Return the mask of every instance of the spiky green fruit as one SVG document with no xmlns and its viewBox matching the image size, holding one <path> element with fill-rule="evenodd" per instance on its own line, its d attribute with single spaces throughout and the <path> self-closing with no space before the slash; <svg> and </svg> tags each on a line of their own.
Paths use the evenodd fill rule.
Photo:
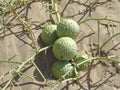
<svg viewBox="0 0 120 90">
<path fill-rule="evenodd" d="M 53 47 L 53 53 L 57 59 L 62 60 L 67 60 L 67 61 L 72 59 L 75 55 L 77 51 L 77 44 L 76 43 L 72 38 L 68 37 L 62 37 L 58 39 L 57 39 L 54 44 Z"/>
<path fill-rule="evenodd" d="M 54 42 L 57 38 L 56 29 L 57 31 L 57 26 L 55 25 L 48 25 L 48 26 L 44 28 L 43 32 L 41 34 L 41 38 L 44 43 L 48 45 L 50 45 L 54 43 Z"/>
<path fill-rule="evenodd" d="M 53 75 L 55 78 L 56 79 L 63 79 L 62 77 L 64 77 L 64 79 L 70 78 L 72 78 L 74 75 L 74 67 L 70 62 L 64 61 L 56 61 L 52 66 L 51 71 Z"/>
<path fill-rule="evenodd" d="M 58 37 L 71 37 L 72 39 L 76 39 L 78 35 L 80 30 L 79 27 L 79 26 L 76 21 L 75 21 L 71 19 L 63 19 L 58 23 L 57 28 L 57 33 Z"/>
</svg>

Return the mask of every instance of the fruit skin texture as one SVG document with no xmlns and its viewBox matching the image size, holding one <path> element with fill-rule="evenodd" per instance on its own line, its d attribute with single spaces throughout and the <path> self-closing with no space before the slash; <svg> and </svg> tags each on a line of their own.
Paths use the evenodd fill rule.
<svg viewBox="0 0 120 90">
<path fill-rule="evenodd" d="M 64 60 L 68 61 L 72 59 L 73 59 L 73 58 L 75 55 L 77 51 L 77 44 L 76 43 L 72 38 L 68 37 L 62 37 L 58 39 L 57 39 L 54 44 L 53 47 L 53 53 L 56 58 L 60 60 Z"/>
<path fill-rule="evenodd" d="M 79 25 L 76 23 L 77 22 L 71 19 L 64 19 L 60 21 L 57 26 L 57 33 L 58 37 L 70 37 L 75 40 L 76 39 L 78 35 L 80 30 L 79 29 Z"/>
<path fill-rule="evenodd" d="M 89 57 L 86 55 L 80 55 L 80 53 L 76 53 L 75 57 L 73 59 L 75 64 L 78 64 L 86 60 L 89 60 Z M 88 68 L 90 62 L 84 62 L 86 63 L 82 64 L 76 68 L 79 70 L 86 70 L 84 69 Z"/>
<path fill-rule="evenodd" d="M 69 62 L 65 61 L 59 61 L 59 60 L 55 62 L 52 66 L 51 71 L 52 73 L 55 78 L 55 79 L 59 79 L 63 76 L 65 75 L 65 79 L 74 77 L 74 66 L 71 66 L 73 65 Z"/>
<path fill-rule="evenodd" d="M 48 45 L 52 45 L 57 38 L 56 29 L 57 31 L 57 26 L 55 25 L 48 25 L 48 26 L 44 28 L 43 32 L 41 34 L 41 38 L 44 43 Z"/>
</svg>

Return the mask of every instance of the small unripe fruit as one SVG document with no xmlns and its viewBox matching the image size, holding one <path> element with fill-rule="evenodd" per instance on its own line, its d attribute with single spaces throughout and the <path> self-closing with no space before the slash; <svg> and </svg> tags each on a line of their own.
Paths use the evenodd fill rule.
<svg viewBox="0 0 120 90">
<path fill-rule="evenodd" d="M 51 70 L 53 75 L 55 78 L 55 79 L 59 79 L 63 77 L 65 78 L 65 79 L 74 77 L 74 67 L 70 62 L 64 61 L 56 61 L 52 66 Z"/>
<path fill-rule="evenodd" d="M 48 45 L 52 45 L 57 38 L 56 29 L 57 31 L 57 26 L 55 25 L 48 25 L 48 26 L 44 28 L 43 32 L 41 34 L 41 38 L 44 43 Z"/>
</svg>

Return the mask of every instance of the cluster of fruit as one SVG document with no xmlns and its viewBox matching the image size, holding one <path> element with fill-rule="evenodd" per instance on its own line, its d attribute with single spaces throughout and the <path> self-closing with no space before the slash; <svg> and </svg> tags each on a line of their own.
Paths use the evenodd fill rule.
<svg viewBox="0 0 120 90">
<path fill-rule="evenodd" d="M 53 45 L 52 50 L 53 53 L 57 60 L 52 66 L 51 70 L 53 75 L 56 79 L 59 79 L 63 77 L 66 79 L 66 78 L 70 78 L 74 77 L 74 71 L 76 67 L 74 67 L 74 65 L 69 61 L 74 60 L 75 60 L 76 63 L 81 62 L 85 59 L 79 55 L 78 55 L 77 49 L 77 45 L 75 41 L 75 39 L 76 39 L 78 35 L 80 30 L 79 27 L 79 26 L 76 21 L 75 21 L 71 19 L 63 19 L 56 25 L 48 25 L 48 26 L 44 28 L 43 32 L 41 34 L 41 38 L 44 43 L 48 45 Z"/>
</svg>

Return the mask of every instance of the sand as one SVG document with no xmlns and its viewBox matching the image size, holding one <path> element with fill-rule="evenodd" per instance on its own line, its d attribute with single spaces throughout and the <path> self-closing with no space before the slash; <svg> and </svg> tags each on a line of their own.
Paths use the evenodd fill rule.
<svg viewBox="0 0 120 90">
<path fill-rule="evenodd" d="M 72 82 L 68 82 L 64 83 L 57 87 L 57 90 L 120 90 L 120 77 L 119 70 L 120 69 L 116 68 L 116 64 L 110 61 L 105 60 L 102 62 L 94 61 L 91 66 L 90 66 L 84 71 L 80 71 L 79 76 L 83 77 L 80 81 L 82 86 L 81 89 L 79 89 L 79 86 Z M 34 46 L 31 39 L 28 35 L 25 28 L 18 21 L 18 20 L 11 15 L 6 16 L 6 20 L 11 20 L 8 25 L 5 26 L 5 28 L 1 28 L 0 31 L 0 60 L 7 60 L 12 61 L 10 60 L 21 62 L 26 60 L 32 56 L 34 52 Z M 64 18 L 71 18 L 79 22 L 89 18 L 90 16 L 94 18 L 105 18 L 105 17 L 109 18 L 113 20 L 120 20 L 120 1 L 118 0 L 99 0 L 100 3 L 97 3 L 97 4 L 90 7 L 86 5 L 86 0 L 63 0 L 58 4 L 60 14 Z M 29 78 L 24 76 L 22 77 L 16 77 L 15 81 L 13 79 L 14 85 L 12 89 L 8 88 L 7 90 L 51 90 L 53 86 L 52 85 L 55 81 L 51 74 L 50 68 L 53 63 L 54 63 L 55 59 L 55 58 L 49 49 L 47 53 L 45 56 L 45 52 L 43 52 L 37 55 L 35 59 L 36 64 L 43 73 L 47 79 L 49 83 L 48 86 L 45 85 L 38 72 L 33 66 L 26 66 L 28 67 L 24 72 L 32 77 L 35 77 L 33 81 Z M 21 11 L 20 14 L 25 20 L 30 22 L 34 22 L 31 26 L 33 32 L 35 36 L 35 42 L 37 43 L 37 47 L 40 48 L 44 46 L 41 46 L 41 41 L 38 40 L 39 36 L 43 29 L 47 24 L 47 21 L 49 21 L 49 14 L 40 2 L 34 2 L 32 3 L 31 3 L 27 10 L 24 10 L 18 9 L 18 11 Z M 89 56 L 93 56 L 98 52 L 94 51 L 97 47 L 98 43 L 98 26 L 97 21 L 92 20 L 88 22 L 87 23 L 93 28 L 93 32 L 85 23 L 80 24 L 80 32 L 78 37 L 76 41 L 78 45 L 81 55 L 88 54 Z M 102 56 L 111 55 L 120 56 L 120 35 L 118 35 L 118 36 L 114 38 L 103 47 L 103 51 L 101 54 Z M 108 26 L 102 25 L 100 23 L 100 43 L 102 44 L 113 34 L 108 32 L 109 28 L 112 33 L 112 27 L 108 28 L 106 27 Z M 5 73 L 9 70 L 15 67 L 18 64 L 5 63 L 1 62 L 0 65 L 0 75 L 4 74 Z M 118 23 L 114 23 L 115 26 L 113 27 L 116 34 L 116 32 L 120 32 L 120 24 Z M 10 79 L 10 75 L 9 75 L 2 79 L 0 81 L 1 87 L 2 83 L 9 79 Z M 108 21 L 101 21 L 101 23 L 108 23 Z M 95 0 L 91 0 L 89 1 L 93 1 Z"/>
</svg>

